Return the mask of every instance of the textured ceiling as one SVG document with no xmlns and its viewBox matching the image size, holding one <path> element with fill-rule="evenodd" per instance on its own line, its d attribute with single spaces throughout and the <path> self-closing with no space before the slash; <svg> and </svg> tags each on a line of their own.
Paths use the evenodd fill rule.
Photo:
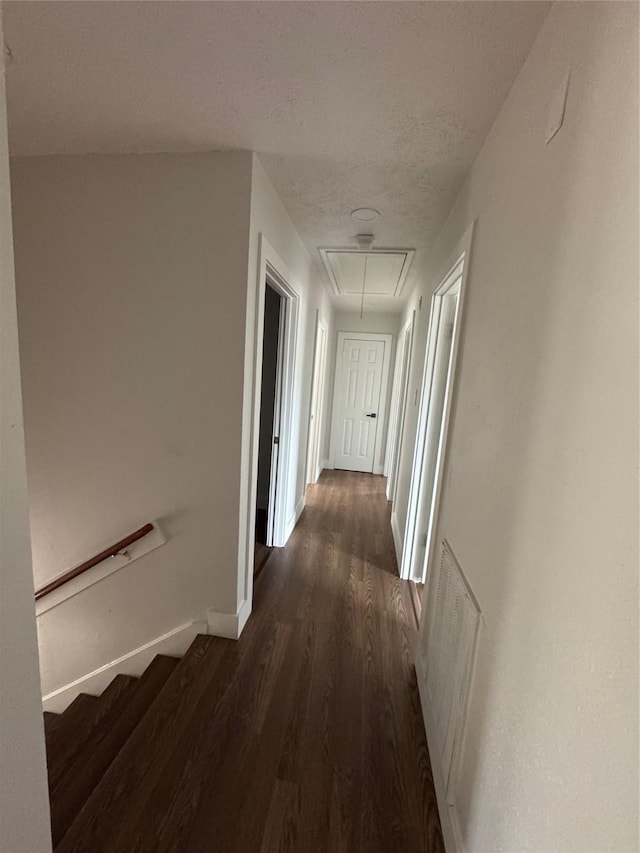
<svg viewBox="0 0 640 853">
<path fill-rule="evenodd" d="M 550 5 L 546 2 L 185 2 L 52 2 L 4 2 L 5 38 L 11 53 L 7 76 L 11 153 L 19 154 L 217 150 L 241 148 L 256 150 L 324 277 L 318 247 L 349 245 L 358 230 L 373 230 L 376 246 L 428 248 L 432 243 L 523 62 Z M 371 205 L 382 213 L 371 229 L 359 227 L 349 216 L 352 208 Z M 347 298 L 339 298 L 340 307 L 350 306 Z"/>
</svg>

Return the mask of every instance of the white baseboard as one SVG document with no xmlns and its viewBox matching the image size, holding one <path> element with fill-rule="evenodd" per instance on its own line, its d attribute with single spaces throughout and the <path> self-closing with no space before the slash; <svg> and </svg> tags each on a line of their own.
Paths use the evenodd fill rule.
<svg viewBox="0 0 640 853">
<path fill-rule="evenodd" d="M 252 600 L 244 600 L 239 608 L 237 616 L 238 624 L 238 638 L 239 638 L 252 612 Z"/>
<path fill-rule="evenodd" d="M 383 475 L 384 470 L 384 466 L 382 465 L 374 465 L 373 472 L 374 475 Z"/>
<path fill-rule="evenodd" d="M 252 607 L 252 603 L 248 600 L 244 600 L 239 607 L 236 613 L 230 613 L 215 611 L 211 609 L 207 611 L 207 617 L 208 633 L 212 635 L 232 639 L 238 639 L 250 615 Z"/>
<path fill-rule="evenodd" d="M 325 469 L 332 470 L 334 469 L 334 465 L 328 460 L 330 459 L 324 459 L 322 462 L 322 468 Z"/>
<path fill-rule="evenodd" d="M 387 474 L 387 482 L 385 492 L 388 501 L 391 501 L 393 496 L 392 494 L 391 481 Z"/>
<path fill-rule="evenodd" d="M 457 813 L 455 806 L 447 803 L 445 781 L 437 757 L 431 752 L 431 767 L 444 842 L 444 846 L 447 853 L 466 853 Z M 432 735 L 434 728 L 423 682 L 419 672 L 417 672 L 417 678 L 425 731 L 428 745 L 436 741 Z"/>
<path fill-rule="evenodd" d="M 284 547 L 286 544 L 294 529 L 297 522 L 296 512 L 294 511 L 288 520 L 285 528 L 283 541 L 280 547 Z"/>
<path fill-rule="evenodd" d="M 305 507 L 305 494 L 303 493 L 296 505 L 294 512 L 288 520 L 285 531 L 285 540 L 284 544 L 286 544 L 294 529 Z"/>
<path fill-rule="evenodd" d="M 398 524 L 397 517 L 395 511 L 392 511 L 391 518 L 391 526 L 397 562 L 398 568 L 400 571 L 403 545 L 402 536 Z"/>
<path fill-rule="evenodd" d="M 121 674 L 136 676 L 141 675 L 157 654 L 181 656 L 187 651 L 197 634 L 207 633 L 207 622 L 199 620 L 184 624 L 74 681 L 48 694 L 43 697 L 43 710 L 58 713 L 64 710 L 81 692 L 96 695 L 100 695 L 116 675 Z"/>
<path fill-rule="evenodd" d="M 304 491 L 296 506 L 296 524 L 299 519 L 305 507 L 306 501 L 306 495 Z"/>
</svg>

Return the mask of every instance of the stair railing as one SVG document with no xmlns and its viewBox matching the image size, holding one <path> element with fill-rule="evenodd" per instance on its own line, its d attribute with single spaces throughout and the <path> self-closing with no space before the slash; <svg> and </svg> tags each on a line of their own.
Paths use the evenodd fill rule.
<svg viewBox="0 0 640 853">
<path fill-rule="evenodd" d="M 35 597 L 36 601 L 64 585 L 107 559 L 120 555 L 130 546 L 145 537 L 154 530 L 154 524 L 148 523 L 136 531 L 72 569 L 54 579 L 35 591 Z"/>
</svg>

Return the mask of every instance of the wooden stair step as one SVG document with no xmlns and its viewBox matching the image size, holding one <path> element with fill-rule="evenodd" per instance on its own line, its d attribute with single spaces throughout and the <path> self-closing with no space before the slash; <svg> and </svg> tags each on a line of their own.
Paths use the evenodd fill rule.
<svg viewBox="0 0 640 853">
<path fill-rule="evenodd" d="M 142 787 L 147 788 L 159 779 L 176 745 L 198 708 L 198 704 L 227 652 L 233 653 L 237 645 L 234 641 L 210 636 L 198 635 L 167 681 L 154 702 L 108 768 L 56 849 L 57 852 L 74 851 L 84 853 L 89 850 L 120 851 L 122 847 L 105 837 L 110 832 L 112 839 L 122 827 L 123 814 L 130 815 L 132 802 Z"/>
<path fill-rule="evenodd" d="M 45 735 L 45 739 L 47 739 L 55 729 L 57 725 L 57 723 L 60 719 L 61 715 L 58 713 L 48 711 L 44 711 L 43 714 Z"/>
<path fill-rule="evenodd" d="M 202 701 L 158 779 L 137 797 L 122 823 L 116 839 L 121 850 L 143 850 L 150 842 L 155 850 L 211 850 L 210 838 L 216 838 L 216 850 L 262 850 L 260 842 L 234 846 L 239 837 L 235 819 L 245 794 L 255 807 L 256 826 L 261 826 L 260 803 L 262 792 L 270 787 L 264 778 L 270 778 L 274 768 L 263 757 L 277 755 L 283 738 L 298 679 L 297 666 L 300 646 L 304 645 L 306 626 L 272 625 L 254 634 L 251 654 L 236 653 L 223 661 L 202 697 Z M 282 711 L 273 715 L 277 723 L 262 729 L 263 715 L 275 692 Z M 234 825 L 233 833 L 226 835 L 221 824 L 209 835 L 209 822 L 214 812 L 218 819 L 223 812 Z M 227 778 L 235 781 L 219 786 L 220 774 L 230 762 L 235 766 Z M 244 792 L 238 797 L 231 793 L 234 786 Z M 259 771 L 248 774 L 248 766 Z"/>
<path fill-rule="evenodd" d="M 55 766 L 60 757 L 65 755 L 68 749 L 72 749 L 79 733 L 85 729 L 88 720 L 95 711 L 100 698 L 84 693 L 80 693 L 67 708 L 58 717 L 50 726 L 46 739 L 47 766 Z"/>
<path fill-rule="evenodd" d="M 98 714 L 94 724 L 83 741 L 81 748 L 77 750 L 73 760 L 66 762 L 63 770 L 54 780 L 50 780 L 50 793 L 52 836 L 54 845 L 60 841 L 76 816 L 130 735 L 153 703 L 157 696 L 180 662 L 178 658 L 158 655 L 139 679 L 119 675 L 101 698 L 105 703 L 104 713 Z M 120 689 L 111 689 L 115 681 L 120 681 Z"/>
<path fill-rule="evenodd" d="M 70 768 L 84 753 L 92 734 L 109 715 L 114 707 L 118 707 L 123 698 L 127 697 L 138 681 L 136 677 L 125 675 L 117 675 L 99 697 L 95 697 L 96 701 L 78 726 L 73 741 L 68 740 L 61 746 L 65 748 L 52 749 L 48 756 L 48 780 L 50 795 Z"/>
</svg>

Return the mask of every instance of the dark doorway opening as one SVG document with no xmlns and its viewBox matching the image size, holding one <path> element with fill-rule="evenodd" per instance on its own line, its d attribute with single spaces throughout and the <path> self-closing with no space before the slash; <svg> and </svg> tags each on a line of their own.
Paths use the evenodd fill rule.
<svg viewBox="0 0 640 853">
<path fill-rule="evenodd" d="M 275 484 L 273 480 L 276 474 L 278 432 L 276 421 L 279 413 L 278 396 L 280 392 L 278 378 L 283 302 L 283 298 L 267 283 L 265 291 L 261 395 L 259 430 L 258 472 L 257 484 L 254 577 L 262 569 L 271 552 L 269 530 L 270 515 L 273 511 L 272 503 L 275 492 Z"/>
</svg>

